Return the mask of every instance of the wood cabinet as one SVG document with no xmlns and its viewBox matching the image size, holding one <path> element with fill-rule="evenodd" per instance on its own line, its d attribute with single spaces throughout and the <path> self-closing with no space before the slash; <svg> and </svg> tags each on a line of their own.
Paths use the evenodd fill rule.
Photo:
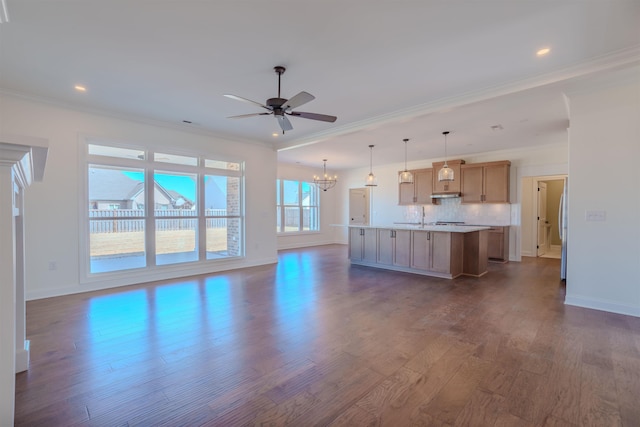
<svg viewBox="0 0 640 427">
<path fill-rule="evenodd" d="M 412 231 L 412 250 L 411 267 L 416 269 L 445 274 L 449 274 L 453 277 L 456 277 L 462 273 L 462 265 L 463 235 L 458 233 L 426 231 Z"/>
<path fill-rule="evenodd" d="M 466 233 L 464 236 L 463 270 L 465 274 L 477 277 L 483 276 L 487 272 L 488 256 L 488 230 L 483 230 L 473 233 Z"/>
<path fill-rule="evenodd" d="M 454 192 L 456 193 L 461 192 L 461 165 L 465 164 L 464 160 L 459 159 L 455 160 L 447 161 L 448 166 L 454 171 L 454 181 L 449 182 L 445 181 L 442 182 L 438 180 L 438 173 L 445 163 L 446 162 L 437 162 L 432 164 L 433 168 L 432 178 L 433 176 L 433 192 L 437 193 L 448 192 Z"/>
<path fill-rule="evenodd" d="M 353 261 L 362 261 L 375 263 L 377 259 L 377 230 L 374 228 L 349 228 L 349 258 Z"/>
<path fill-rule="evenodd" d="M 452 279 L 462 275 L 481 276 L 487 272 L 487 229 L 459 232 L 419 229 L 409 229 L 349 227 L 349 258 L 353 264 Z"/>
<path fill-rule="evenodd" d="M 380 264 L 406 267 L 410 267 L 411 237 L 411 232 L 408 230 L 378 229 L 378 243 L 377 262 Z"/>
<path fill-rule="evenodd" d="M 433 193 L 433 169 L 430 168 L 426 169 L 411 170 L 414 178 L 414 183 L 409 183 L 399 184 L 399 205 L 417 205 L 432 204 L 431 194 Z"/>
<path fill-rule="evenodd" d="M 489 260 L 500 262 L 507 262 L 509 258 L 509 226 L 492 226 L 490 230 L 488 230 L 488 247 L 487 251 Z"/>
<path fill-rule="evenodd" d="M 462 203 L 509 203 L 509 196 L 510 188 L 509 184 L 510 170 L 510 161 L 498 161 L 492 162 L 472 164 L 464 164 L 460 166 L 461 170 L 461 180 Z"/>
</svg>

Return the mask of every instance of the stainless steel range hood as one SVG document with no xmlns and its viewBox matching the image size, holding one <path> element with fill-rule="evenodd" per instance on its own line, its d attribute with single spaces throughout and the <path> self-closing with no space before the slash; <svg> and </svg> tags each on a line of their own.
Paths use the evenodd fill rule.
<svg viewBox="0 0 640 427">
<path fill-rule="evenodd" d="M 436 193 L 432 193 L 431 196 L 432 199 L 455 198 L 457 198 L 461 197 L 461 192 L 438 192 Z"/>
</svg>

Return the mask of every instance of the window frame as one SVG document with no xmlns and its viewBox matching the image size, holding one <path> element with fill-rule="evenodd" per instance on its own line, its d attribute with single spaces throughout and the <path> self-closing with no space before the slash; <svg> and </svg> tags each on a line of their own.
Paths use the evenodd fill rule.
<svg viewBox="0 0 640 427">
<path fill-rule="evenodd" d="M 214 153 L 203 154 L 180 150 L 161 148 L 155 149 L 138 144 L 108 140 L 83 135 L 79 139 L 80 162 L 79 175 L 79 216 L 80 220 L 79 235 L 79 263 L 81 284 L 127 277 L 138 276 L 145 278 L 154 276 L 154 272 L 191 269 L 198 265 L 203 266 L 245 258 L 246 251 L 245 178 L 245 161 Z M 145 196 L 144 233 L 146 263 L 146 267 L 91 273 L 90 235 L 89 226 L 90 217 L 88 207 L 89 197 L 89 170 L 91 166 L 102 167 L 142 169 L 144 174 Z M 154 173 L 195 174 L 196 178 L 197 244 L 198 259 L 194 261 L 156 265 L 155 222 L 159 217 L 154 215 L 156 209 L 145 209 L 149 206 L 155 207 L 154 198 Z M 239 177 L 238 201 L 239 205 L 238 215 L 226 215 L 225 218 L 231 218 L 239 221 L 239 250 L 237 255 L 208 259 L 206 255 L 206 221 L 204 199 L 204 176 L 212 176 Z M 141 150 L 144 158 L 137 159 L 95 154 L 89 154 L 90 145 L 106 146 L 128 150 Z M 198 158 L 197 166 L 163 162 L 154 160 L 155 152 Z M 223 169 L 204 166 L 207 160 L 212 160 L 238 164 L 238 169 Z"/>
<path fill-rule="evenodd" d="M 276 223 L 277 235 L 316 234 L 321 233 L 320 209 L 320 195 L 316 184 L 308 181 L 282 178 L 276 178 Z M 284 181 L 296 182 L 298 191 L 297 204 L 285 204 Z M 299 214 L 298 221 L 298 229 L 294 230 L 286 231 L 285 210 L 286 207 L 298 209 Z M 315 212 L 315 216 L 317 225 L 315 229 L 310 228 L 309 230 L 304 230 L 304 209 L 308 209 Z M 303 184 L 307 184 L 310 188 L 314 188 L 313 194 L 314 196 L 312 201 L 306 205 L 303 202 Z"/>
</svg>

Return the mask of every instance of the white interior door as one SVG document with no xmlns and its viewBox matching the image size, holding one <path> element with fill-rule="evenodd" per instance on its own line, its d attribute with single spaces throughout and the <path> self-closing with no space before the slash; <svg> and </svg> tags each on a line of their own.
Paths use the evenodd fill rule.
<svg viewBox="0 0 640 427">
<path fill-rule="evenodd" d="M 349 224 L 356 225 L 368 225 L 369 221 L 369 204 L 368 189 L 364 188 L 355 188 L 353 189 L 349 189 Z"/>
<path fill-rule="evenodd" d="M 545 255 L 548 244 L 547 239 L 547 220 L 546 216 L 547 208 L 547 184 L 544 182 L 538 182 L 537 218 L 537 256 Z"/>
</svg>

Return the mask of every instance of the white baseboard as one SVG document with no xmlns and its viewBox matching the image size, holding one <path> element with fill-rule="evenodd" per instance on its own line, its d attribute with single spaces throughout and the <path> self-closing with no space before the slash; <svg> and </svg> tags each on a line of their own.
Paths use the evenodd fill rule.
<svg viewBox="0 0 640 427">
<path fill-rule="evenodd" d="M 300 242 L 292 243 L 278 244 L 278 250 L 283 250 L 300 248 L 317 246 L 333 244 L 335 243 L 332 241 L 308 241 L 306 242 Z"/>
<path fill-rule="evenodd" d="M 51 289 L 26 290 L 25 297 L 26 301 L 55 297 L 99 290 L 115 288 L 149 282 L 155 281 L 166 280 L 203 274 L 210 274 L 244 268 L 277 263 L 279 259 L 275 256 L 248 261 L 244 260 L 239 262 L 234 260 L 227 263 L 216 263 L 212 265 L 191 266 L 172 270 L 150 272 L 146 275 L 130 276 L 123 278 L 93 281 L 89 283 L 79 283 Z"/>
<path fill-rule="evenodd" d="M 16 373 L 22 372 L 28 370 L 30 358 L 30 341 L 25 339 L 24 343 L 24 347 L 16 350 L 15 369 Z"/>
<path fill-rule="evenodd" d="M 565 304 L 568 305 L 603 311 L 626 315 L 637 317 L 640 317 L 640 307 L 637 307 L 625 305 L 614 302 L 589 298 L 566 296 L 565 299 Z"/>
</svg>

